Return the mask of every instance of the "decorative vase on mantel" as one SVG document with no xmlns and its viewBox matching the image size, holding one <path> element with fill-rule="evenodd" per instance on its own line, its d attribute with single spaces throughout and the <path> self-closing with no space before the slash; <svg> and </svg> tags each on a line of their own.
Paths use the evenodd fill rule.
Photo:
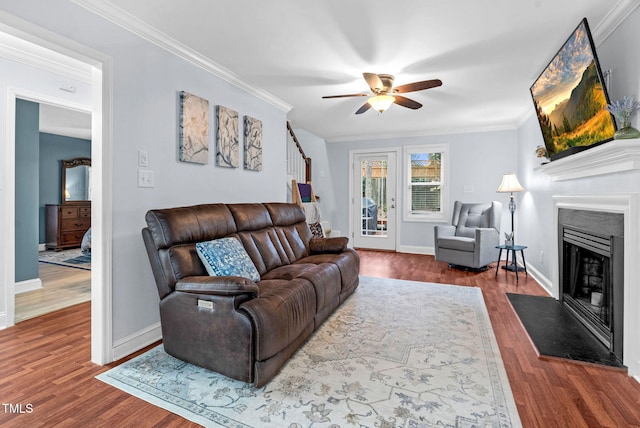
<svg viewBox="0 0 640 428">
<path fill-rule="evenodd" d="M 630 120 L 628 121 L 622 121 L 621 128 L 616 131 L 614 135 L 614 139 L 618 140 L 619 139 L 635 139 L 640 138 L 640 131 L 636 129 L 631 126 Z"/>
<path fill-rule="evenodd" d="M 624 96 L 622 100 L 617 101 L 607 105 L 606 110 L 610 112 L 615 118 L 620 127 L 614 134 L 614 139 L 635 139 L 640 138 L 640 131 L 632 127 L 631 126 L 631 119 L 634 113 L 640 110 L 640 104 L 635 97 Z"/>
</svg>

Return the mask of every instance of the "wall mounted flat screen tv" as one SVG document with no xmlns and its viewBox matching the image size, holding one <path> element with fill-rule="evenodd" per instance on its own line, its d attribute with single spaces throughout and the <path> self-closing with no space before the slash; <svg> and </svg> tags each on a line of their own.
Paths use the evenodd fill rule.
<svg viewBox="0 0 640 428">
<path fill-rule="evenodd" d="M 578 152 L 613 139 L 616 128 L 613 116 L 606 109 L 609 99 L 586 18 L 584 18 L 541 74 L 530 89 L 548 156 L 553 160 Z"/>
</svg>

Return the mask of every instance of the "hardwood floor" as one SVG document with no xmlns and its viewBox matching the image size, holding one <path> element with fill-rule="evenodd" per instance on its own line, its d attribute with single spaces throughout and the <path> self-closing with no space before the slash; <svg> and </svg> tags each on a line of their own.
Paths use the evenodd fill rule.
<svg viewBox="0 0 640 428">
<path fill-rule="evenodd" d="M 39 263 L 39 277 L 42 282 L 42 289 L 27 292 L 16 295 L 15 304 L 15 319 L 16 323 L 81 303 L 91 300 L 91 271 L 45 263 Z"/>
<path fill-rule="evenodd" d="M 513 274 L 501 270 L 496 279 L 494 269 L 481 273 L 469 273 L 448 268 L 446 264 L 437 262 L 430 256 L 368 251 L 362 250 L 361 275 L 481 287 L 483 293 L 523 425 L 529 427 L 625 427 L 640 426 L 640 385 L 623 371 L 556 360 L 540 360 L 505 296 L 506 292 L 545 295 L 544 290 L 530 278 L 522 277 L 517 285 Z M 109 426 L 164 427 L 188 427 L 197 425 L 100 382 L 93 377 L 119 363 L 104 367 L 90 363 L 90 304 L 85 303 L 25 322 L 0 332 L 0 395 L 3 407 L 0 411 L 0 425 L 14 427 L 62 426 L 69 427 Z"/>
</svg>

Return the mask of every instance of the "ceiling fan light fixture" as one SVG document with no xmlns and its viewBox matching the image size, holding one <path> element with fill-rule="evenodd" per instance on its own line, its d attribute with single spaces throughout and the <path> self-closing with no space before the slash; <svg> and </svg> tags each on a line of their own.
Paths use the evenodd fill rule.
<svg viewBox="0 0 640 428">
<path fill-rule="evenodd" d="M 381 113 L 388 109 L 395 101 L 395 97 L 388 95 L 377 95 L 368 99 L 368 103 L 376 110 Z"/>
</svg>

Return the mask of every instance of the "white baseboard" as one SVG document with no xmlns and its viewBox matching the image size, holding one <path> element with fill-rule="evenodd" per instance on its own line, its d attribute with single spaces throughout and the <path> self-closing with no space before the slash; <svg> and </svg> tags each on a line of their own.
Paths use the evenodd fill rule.
<svg viewBox="0 0 640 428">
<path fill-rule="evenodd" d="M 553 296 L 552 291 L 552 284 L 551 280 L 546 277 L 538 270 L 534 266 L 527 264 L 527 271 L 540 286 L 550 295 L 548 296 Z"/>
<path fill-rule="evenodd" d="M 406 245 L 402 245 L 397 248 L 397 252 L 413 254 L 434 255 L 435 253 L 434 248 L 432 247 L 412 246 Z"/>
<path fill-rule="evenodd" d="M 6 329 L 7 327 L 7 316 L 6 312 L 0 312 L 0 330 Z"/>
<path fill-rule="evenodd" d="M 161 326 L 159 322 L 132 334 L 124 338 L 114 341 L 113 346 L 112 354 L 115 361 L 125 357 L 159 340 L 162 338 Z"/>
<path fill-rule="evenodd" d="M 42 243 L 43 244 L 38 244 L 38 251 L 41 252 L 45 251 L 46 249 L 46 244 Z"/>
<path fill-rule="evenodd" d="M 40 278 L 31 279 L 15 283 L 15 294 L 19 294 L 35 290 L 42 289 L 42 282 Z"/>
</svg>

